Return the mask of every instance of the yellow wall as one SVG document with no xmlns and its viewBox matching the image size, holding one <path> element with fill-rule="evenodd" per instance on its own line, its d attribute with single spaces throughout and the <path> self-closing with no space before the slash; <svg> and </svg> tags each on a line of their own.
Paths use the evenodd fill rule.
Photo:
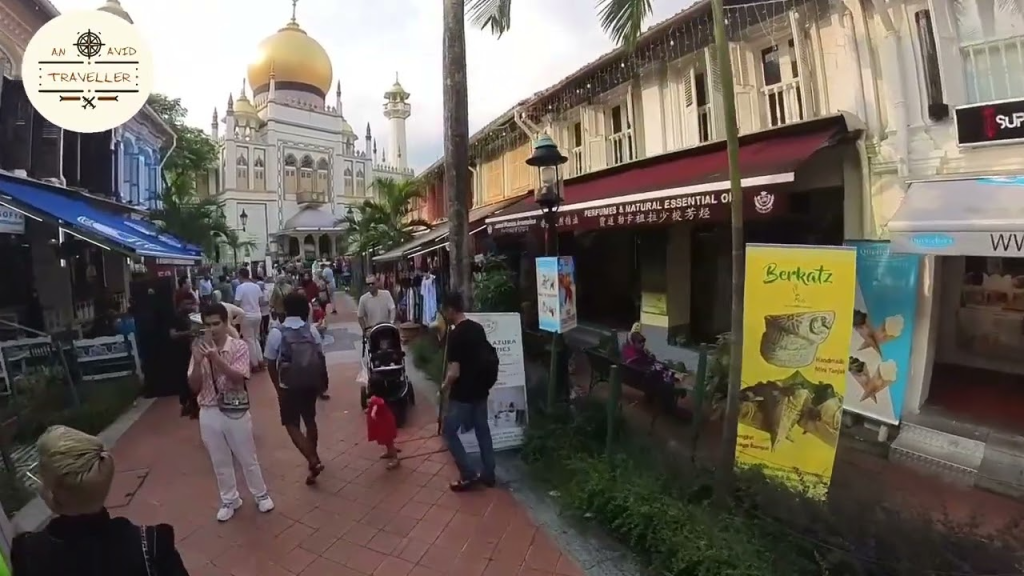
<svg viewBox="0 0 1024 576">
<path fill-rule="evenodd" d="M 506 197 L 511 197 L 520 195 L 530 190 L 533 186 L 534 177 L 533 179 L 534 169 L 525 164 L 526 159 L 529 158 L 532 152 L 532 147 L 529 143 L 525 143 L 524 145 L 516 149 L 506 153 L 506 164 L 508 175 L 509 184 Z"/>
<path fill-rule="evenodd" d="M 481 195 L 486 205 L 502 199 L 504 191 L 504 160 L 503 156 L 498 156 L 488 160 L 482 164 L 479 170 L 482 180 L 483 189 Z"/>
</svg>

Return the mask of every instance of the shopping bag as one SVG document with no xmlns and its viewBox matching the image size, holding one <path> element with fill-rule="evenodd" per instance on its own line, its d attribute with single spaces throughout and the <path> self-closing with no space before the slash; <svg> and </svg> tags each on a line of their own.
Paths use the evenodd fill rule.
<svg viewBox="0 0 1024 576">
<path fill-rule="evenodd" d="M 368 385 L 368 372 L 367 368 L 365 364 L 363 364 L 358 375 L 356 379 L 357 384 L 364 385 Z"/>
</svg>

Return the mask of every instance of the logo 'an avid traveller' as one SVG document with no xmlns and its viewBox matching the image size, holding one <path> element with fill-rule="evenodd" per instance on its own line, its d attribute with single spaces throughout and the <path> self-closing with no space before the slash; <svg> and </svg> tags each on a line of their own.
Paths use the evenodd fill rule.
<svg viewBox="0 0 1024 576">
<path fill-rule="evenodd" d="M 25 51 L 22 66 L 23 81 L 26 93 L 34 108 L 50 122 L 64 129 L 82 133 L 95 133 L 112 129 L 130 120 L 145 104 L 152 90 L 152 57 L 137 28 L 125 20 L 105 12 L 95 10 L 67 13 L 49 21 L 33 36 Z"/>
</svg>

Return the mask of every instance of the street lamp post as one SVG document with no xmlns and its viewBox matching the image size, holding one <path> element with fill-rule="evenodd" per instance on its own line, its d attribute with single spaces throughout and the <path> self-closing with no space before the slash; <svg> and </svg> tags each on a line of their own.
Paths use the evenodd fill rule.
<svg viewBox="0 0 1024 576">
<path fill-rule="evenodd" d="M 537 184 L 534 195 L 534 200 L 542 210 L 545 227 L 545 255 L 558 257 L 557 213 L 564 200 L 563 187 L 563 174 L 561 168 L 568 160 L 558 149 L 551 137 L 545 134 L 540 136 L 535 142 L 532 156 L 525 161 L 528 165 L 537 169 Z M 568 384 L 568 356 L 562 335 L 557 331 L 552 336 L 551 355 L 547 393 L 547 409 L 553 410 L 561 391 L 564 399 Z"/>
<path fill-rule="evenodd" d="M 244 208 L 243 208 L 239 216 L 239 221 L 242 227 L 242 231 L 246 231 L 246 227 L 249 217 Z"/>
</svg>

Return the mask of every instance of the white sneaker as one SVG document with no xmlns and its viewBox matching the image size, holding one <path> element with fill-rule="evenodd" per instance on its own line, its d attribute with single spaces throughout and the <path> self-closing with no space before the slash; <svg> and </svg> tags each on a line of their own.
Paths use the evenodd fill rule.
<svg viewBox="0 0 1024 576">
<path fill-rule="evenodd" d="M 266 513 L 272 511 L 275 507 L 274 503 L 268 493 L 261 496 L 256 498 L 256 502 L 258 510 L 262 513 Z"/>
<path fill-rule="evenodd" d="M 242 506 L 243 502 L 241 498 L 237 498 L 234 502 L 228 503 L 223 503 L 218 511 L 216 516 L 218 521 L 225 522 L 232 518 L 236 510 Z"/>
</svg>

